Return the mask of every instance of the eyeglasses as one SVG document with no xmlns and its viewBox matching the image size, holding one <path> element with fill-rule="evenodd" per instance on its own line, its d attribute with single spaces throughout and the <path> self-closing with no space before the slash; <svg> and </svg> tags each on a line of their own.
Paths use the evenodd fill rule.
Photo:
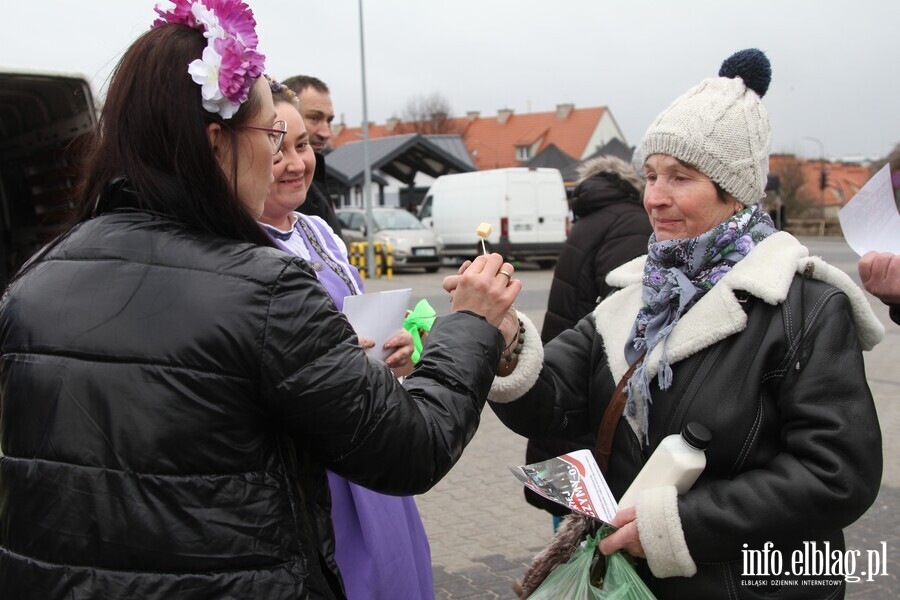
<svg viewBox="0 0 900 600">
<path fill-rule="evenodd" d="M 279 120 L 274 122 L 275 128 L 268 128 L 245 125 L 240 127 L 246 129 L 250 129 L 267 132 L 273 147 L 273 155 L 278 153 L 281 147 L 286 131 L 286 122 L 283 120 Z"/>
</svg>

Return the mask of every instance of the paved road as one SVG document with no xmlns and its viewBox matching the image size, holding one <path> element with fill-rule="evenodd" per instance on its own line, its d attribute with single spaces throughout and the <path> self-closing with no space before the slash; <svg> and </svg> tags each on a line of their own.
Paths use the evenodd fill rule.
<svg viewBox="0 0 900 600">
<path fill-rule="evenodd" d="M 429 492 L 418 497 L 417 501 L 431 544 L 436 596 L 439 600 L 476 599 L 515 599 L 510 585 L 515 578 L 520 578 L 524 567 L 549 538 L 552 528 L 549 516 L 525 503 L 520 486 L 504 466 L 521 464 L 524 459 L 525 440 L 503 427 L 490 409 L 485 409 L 478 432 L 453 471 Z M 885 341 L 865 356 L 868 380 L 875 398 L 884 438 L 885 471 L 879 497 L 869 512 L 847 530 L 847 548 L 863 551 L 881 549 L 881 542 L 886 542 L 887 576 L 848 585 L 848 599 L 878 599 L 900 597 L 900 462 L 896 459 L 900 445 L 900 371 L 896 362 L 900 354 L 900 327 L 889 321 L 886 307 L 871 297 L 874 310 L 886 325 Z M 425 296 L 440 315 L 448 309 L 448 301 L 440 286 L 443 277 L 454 271 L 448 267 L 433 275 L 413 273 L 396 275 L 390 280 L 382 278 L 367 282 L 367 291 L 412 287 L 414 301 Z M 552 272 L 521 265 L 515 275 L 523 280 L 524 289 L 516 305 L 541 328 Z M 841 238 L 803 238 L 812 251 L 857 279 L 856 257 Z"/>
</svg>

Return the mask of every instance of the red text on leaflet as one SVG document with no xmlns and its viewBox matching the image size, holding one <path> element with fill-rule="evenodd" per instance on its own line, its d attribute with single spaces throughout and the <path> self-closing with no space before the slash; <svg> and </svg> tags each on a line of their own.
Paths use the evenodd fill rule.
<svg viewBox="0 0 900 600">
<path fill-rule="evenodd" d="M 578 473 L 582 478 L 586 476 L 586 470 L 583 464 L 570 455 L 567 454 L 560 457 L 563 460 L 572 466 Z"/>
<path fill-rule="evenodd" d="M 579 480 L 573 483 L 572 490 L 572 495 L 569 501 L 572 509 L 587 515 L 593 518 L 598 518 L 592 503 L 582 481 Z"/>
</svg>

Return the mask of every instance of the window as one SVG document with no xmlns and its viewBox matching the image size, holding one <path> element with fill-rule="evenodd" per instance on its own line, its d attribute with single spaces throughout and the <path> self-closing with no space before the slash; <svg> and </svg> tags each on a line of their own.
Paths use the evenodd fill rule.
<svg viewBox="0 0 900 600">
<path fill-rule="evenodd" d="M 364 214 L 360 213 L 353 213 L 350 220 L 350 229 L 363 230 L 365 223 L 365 218 Z"/>
<path fill-rule="evenodd" d="M 532 153 L 531 146 L 525 145 L 516 146 L 516 156 L 517 160 L 522 161 L 532 158 Z"/>
<path fill-rule="evenodd" d="M 423 229 L 424 227 L 419 219 L 404 209 L 387 209 L 374 211 L 373 216 L 375 223 L 375 230 L 378 231 L 383 229 L 394 230 L 410 230 Z"/>
<path fill-rule="evenodd" d="M 419 218 L 422 219 L 431 217 L 432 211 L 432 196 L 428 196 L 424 200 L 419 212 Z"/>
</svg>

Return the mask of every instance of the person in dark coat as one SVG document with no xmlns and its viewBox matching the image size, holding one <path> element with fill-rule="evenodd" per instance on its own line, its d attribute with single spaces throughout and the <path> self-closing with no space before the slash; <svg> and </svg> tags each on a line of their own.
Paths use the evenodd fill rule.
<svg viewBox="0 0 900 600">
<path fill-rule="evenodd" d="M 498 330 L 522 284 L 499 255 L 480 256 L 458 280 L 448 315 L 436 318 L 417 367 L 401 384 L 384 362 L 369 357 L 306 261 L 279 250 L 258 225 L 284 135 L 263 70 L 249 7 L 233 0 L 180 0 L 157 7 L 160 19 L 125 52 L 112 77 L 76 198 L 72 225 L 21 268 L 0 303 L 0 598 L 54 600 L 77 598 L 343 600 L 346 596 L 335 560 L 326 469 L 382 493 L 408 495 L 426 492 L 450 470 L 474 435 L 488 390 L 510 341 Z"/>
<path fill-rule="evenodd" d="M 648 239 L 653 230 L 641 200 L 644 184 L 634 167 L 619 158 L 611 156 L 601 156 L 586 162 L 579 167 L 579 177 L 572 206 L 575 221 L 557 261 L 541 333 L 541 341 L 545 344 L 589 314 L 612 289 L 605 279 L 611 270 L 647 252 Z M 555 440 L 529 439 L 526 449 L 526 464 L 534 463 L 580 449 L 594 447 L 593 437 L 588 436 L 581 440 Z M 558 518 L 569 513 L 568 509 L 525 488 L 524 493 L 529 504 L 555 515 L 554 524 L 558 524 Z"/>
<path fill-rule="evenodd" d="M 564 330 L 572 327 L 595 307 L 612 289 L 604 279 L 611 270 L 647 252 L 647 241 L 653 229 L 641 202 L 643 183 L 633 167 L 617 157 L 602 156 L 586 162 L 579 169 L 580 178 L 575 190 L 572 208 L 575 220 L 559 257 L 555 270 L 541 333 L 541 341 L 546 344 Z"/>
<path fill-rule="evenodd" d="M 342 226 L 336 215 L 327 181 L 325 153 L 333 133 L 332 126 L 335 115 L 329 87 L 320 78 L 304 75 L 298 75 L 285 79 L 282 83 L 297 95 L 301 106 L 301 113 L 309 135 L 309 142 L 314 152 L 316 163 L 314 177 L 306 201 L 298 208 L 299 212 L 312 216 L 317 216 L 325 220 L 338 237 L 342 236 Z"/>
</svg>

